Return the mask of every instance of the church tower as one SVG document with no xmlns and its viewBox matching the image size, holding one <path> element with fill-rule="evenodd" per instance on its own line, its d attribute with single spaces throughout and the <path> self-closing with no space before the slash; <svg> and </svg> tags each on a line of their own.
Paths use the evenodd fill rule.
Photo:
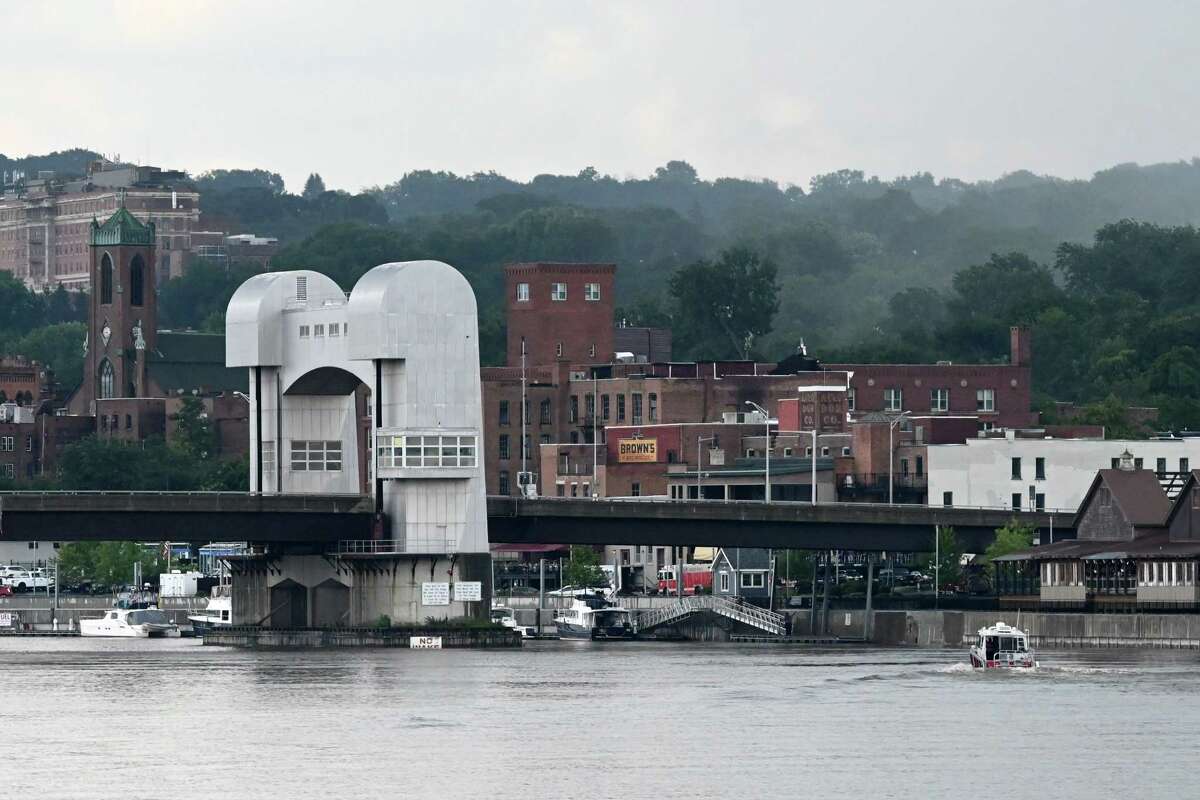
<svg viewBox="0 0 1200 800">
<path fill-rule="evenodd" d="M 104 224 L 92 220 L 89 237 L 91 290 L 90 294 L 83 394 L 94 414 L 94 400 L 143 396 L 145 389 L 145 364 L 147 353 L 155 349 L 157 340 L 154 224 L 138 221 L 122 204 Z"/>
</svg>

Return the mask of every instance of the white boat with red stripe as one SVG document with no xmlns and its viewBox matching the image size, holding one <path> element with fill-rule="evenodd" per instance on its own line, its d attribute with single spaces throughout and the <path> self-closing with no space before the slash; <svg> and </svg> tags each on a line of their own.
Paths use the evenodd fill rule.
<svg viewBox="0 0 1200 800">
<path fill-rule="evenodd" d="M 1019 629 L 998 621 L 995 625 L 983 628 L 978 631 L 978 638 L 969 650 L 971 665 L 976 668 L 985 669 L 1033 668 L 1037 666 L 1033 652 L 1029 647 L 1027 634 Z"/>
</svg>

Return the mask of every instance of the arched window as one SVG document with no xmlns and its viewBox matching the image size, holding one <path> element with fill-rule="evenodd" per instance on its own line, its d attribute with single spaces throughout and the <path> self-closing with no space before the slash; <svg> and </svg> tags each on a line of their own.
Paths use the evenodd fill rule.
<svg viewBox="0 0 1200 800">
<path fill-rule="evenodd" d="M 131 263 L 130 274 L 131 305 L 139 307 L 143 305 L 144 299 L 144 263 L 141 255 L 135 255 Z"/>
<path fill-rule="evenodd" d="M 111 304 L 113 291 L 113 272 L 112 261 L 109 255 L 105 253 L 102 258 L 100 270 L 100 302 L 103 304 Z"/>
<path fill-rule="evenodd" d="M 99 399 L 105 399 L 114 397 L 114 370 L 110 361 L 106 359 L 101 364 L 99 375 Z"/>
</svg>

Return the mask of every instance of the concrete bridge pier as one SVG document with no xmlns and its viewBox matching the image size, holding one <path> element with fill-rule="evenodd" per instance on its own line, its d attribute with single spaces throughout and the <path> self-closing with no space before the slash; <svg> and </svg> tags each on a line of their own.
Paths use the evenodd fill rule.
<svg viewBox="0 0 1200 800">
<path fill-rule="evenodd" d="M 393 625 L 422 625 L 427 619 L 488 618 L 492 594 L 490 554 L 468 554 L 377 554 L 361 555 L 293 554 L 250 556 L 232 561 L 232 613 L 234 625 L 258 625 L 274 628 L 332 627 L 357 627 L 374 625 L 385 615 Z M 455 584 L 480 583 L 480 601 L 455 600 Z M 429 606 L 423 603 L 423 583 L 448 593 L 450 599 Z"/>
</svg>

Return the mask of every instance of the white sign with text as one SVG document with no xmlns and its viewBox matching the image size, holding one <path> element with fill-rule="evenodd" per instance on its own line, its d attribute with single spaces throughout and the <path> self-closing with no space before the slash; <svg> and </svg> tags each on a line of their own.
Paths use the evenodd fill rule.
<svg viewBox="0 0 1200 800">
<path fill-rule="evenodd" d="M 410 636 L 410 649 L 442 649 L 442 637 L 428 636 Z"/>
<path fill-rule="evenodd" d="M 477 581 L 467 581 L 454 583 L 454 600 L 461 602 L 478 602 L 482 600 L 482 583 Z"/>
<path fill-rule="evenodd" d="M 445 582 L 423 582 L 421 592 L 421 604 L 425 606 L 447 606 L 450 602 L 450 584 Z"/>
</svg>

